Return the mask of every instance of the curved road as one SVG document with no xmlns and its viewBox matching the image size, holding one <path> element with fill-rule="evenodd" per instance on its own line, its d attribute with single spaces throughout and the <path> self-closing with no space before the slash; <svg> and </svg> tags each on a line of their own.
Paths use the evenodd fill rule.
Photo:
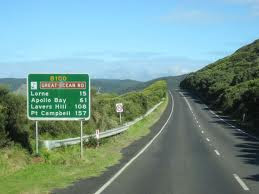
<svg viewBox="0 0 259 194">
<path fill-rule="evenodd" d="M 203 104 L 200 100 L 185 92 L 177 90 L 171 90 L 174 101 L 173 113 L 161 133 L 154 140 L 147 149 L 134 160 L 129 166 L 125 167 L 118 176 L 111 179 L 100 189 L 95 193 L 112 194 L 220 194 L 259 193 L 259 141 L 254 138 L 235 128 L 228 125 L 225 120 L 218 117 Z"/>
</svg>

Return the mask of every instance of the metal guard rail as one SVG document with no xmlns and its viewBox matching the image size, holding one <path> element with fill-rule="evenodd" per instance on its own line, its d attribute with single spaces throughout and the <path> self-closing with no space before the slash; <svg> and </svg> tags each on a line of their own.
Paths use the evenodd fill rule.
<svg viewBox="0 0 259 194">
<path fill-rule="evenodd" d="M 143 119 L 143 118 L 147 116 L 155 110 L 163 101 L 161 101 L 161 102 L 157 104 L 152 108 L 146 112 L 146 114 L 140 117 L 139 117 L 132 121 L 124 124 L 124 125 L 117 128 L 112 129 L 101 132 L 100 133 L 100 139 L 116 135 L 121 133 L 125 131 L 132 125 Z M 77 138 L 71 138 L 60 140 L 42 140 L 40 141 L 41 145 L 49 150 L 59 147 L 64 146 L 76 144 L 79 144 L 80 142 L 80 137 L 75 137 Z M 83 136 L 83 140 L 86 141 L 87 141 L 89 137 L 95 137 L 95 134 L 90 134 L 92 135 L 87 135 Z"/>
</svg>

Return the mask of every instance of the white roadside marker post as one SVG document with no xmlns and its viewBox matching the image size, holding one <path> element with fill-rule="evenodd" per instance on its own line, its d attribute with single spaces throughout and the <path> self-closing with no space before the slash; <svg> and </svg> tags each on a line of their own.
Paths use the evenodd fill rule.
<svg viewBox="0 0 259 194">
<path fill-rule="evenodd" d="M 246 116 L 244 112 L 243 115 L 242 120 L 243 124 L 245 120 L 245 116 Z"/>
<path fill-rule="evenodd" d="M 97 129 L 96 132 L 96 137 L 97 143 L 97 147 L 99 147 L 99 139 L 100 137 L 99 132 L 100 134 L 99 129 Z"/>
</svg>

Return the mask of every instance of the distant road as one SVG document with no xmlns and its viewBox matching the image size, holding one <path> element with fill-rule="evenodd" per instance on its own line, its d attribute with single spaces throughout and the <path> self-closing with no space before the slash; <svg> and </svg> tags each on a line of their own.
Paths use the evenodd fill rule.
<svg viewBox="0 0 259 194">
<path fill-rule="evenodd" d="M 243 133 L 229 126 L 223 121 L 216 116 L 199 100 L 185 92 L 176 91 L 172 91 L 174 98 L 174 109 L 173 114 L 165 128 L 149 147 L 119 175 L 116 179 L 106 186 L 101 193 L 108 194 L 208 194 L 220 194 L 259 193 L 259 142 Z"/>
<path fill-rule="evenodd" d="M 144 146 L 139 147 L 140 154 L 135 154 L 126 161 L 122 160 L 122 163 L 107 171 L 103 176 L 90 180 L 82 180 L 72 186 L 57 193 L 82 193 L 125 194 L 237 194 L 248 193 L 259 194 L 259 141 L 254 138 L 249 136 L 241 131 L 232 127 L 225 123 L 226 120 L 219 118 L 211 111 L 198 99 L 184 91 L 174 90 L 170 89 L 173 95 L 174 103 L 170 102 L 166 112 L 155 126 L 157 132 L 143 145 L 149 144 L 143 149 Z M 169 115 L 173 106 L 173 114 Z"/>
</svg>

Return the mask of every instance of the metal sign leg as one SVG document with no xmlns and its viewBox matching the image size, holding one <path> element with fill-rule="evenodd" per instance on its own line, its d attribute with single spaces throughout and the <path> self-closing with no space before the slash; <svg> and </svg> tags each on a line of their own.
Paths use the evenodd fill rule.
<svg viewBox="0 0 259 194">
<path fill-rule="evenodd" d="M 80 155 L 82 159 L 83 157 L 83 121 L 81 121 L 81 138 L 80 136 L 81 143 L 80 141 L 81 145 L 80 150 L 81 154 Z"/>
<path fill-rule="evenodd" d="M 39 154 L 39 150 L 38 149 L 39 144 L 38 141 L 39 141 L 38 137 L 39 139 L 38 134 L 38 121 L 36 121 L 36 154 L 38 155 Z"/>
</svg>

